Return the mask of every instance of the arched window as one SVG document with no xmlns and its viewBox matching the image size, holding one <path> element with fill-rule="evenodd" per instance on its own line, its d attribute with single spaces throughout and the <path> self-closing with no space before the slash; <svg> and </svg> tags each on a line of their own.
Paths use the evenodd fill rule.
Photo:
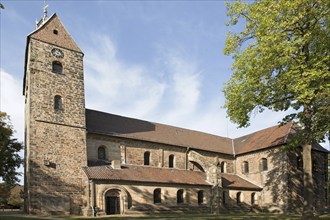
<svg viewBox="0 0 330 220">
<path fill-rule="evenodd" d="M 251 205 L 255 205 L 257 200 L 256 199 L 256 193 L 251 193 Z"/>
<path fill-rule="evenodd" d="M 63 69 L 62 64 L 58 61 L 53 61 L 52 66 L 52 71 L 55 73 L 61 74 L 63 73 Z"/>
<path fill-rule="evenodd" d="M 220 169 L 221 173 L 226 173 L 226 162 L 222 161 L 220 165 Z"/>
<path fill-rule="evenodd" d="M 98 159 L 103 160 L 107 159 L 106 158 L 106 154 L 105 147 L 101 146 L 98 148 Z"/>
<path fill-rule="evenodd" d="M 58 95 L 57 94 L 54 98 L 54 108 L 57 112 L 58 111 L 62 110 L 62 97 Z"/>
<path fill-rule="evenodd" d="M 241 192 L 238 192 L 236 195 L 236 199 L 237 205 L 240 205 L 242 203 L 242 199 L 241 196 L 242 198 Z"/>
<path fill-rule="evenodd" d="M 150 165 L 150 152 L 148 151 L 147 150 L 144 154 L 144 165 Z"/>
<path fill-rule="evenodd" d="M 154 190 L 154 203 L 156 204 L 157 203 L 161 203 L 161 190 L 162 189 L 158 188 Z"/>
<path fill-rule="evenodd" d="M 247 174 L 249 173 L 249 163 L 246 161 L 245 160 L 242 164 L 242 173 Z"/>
<path fill-rule="evenodd" d="M 268 163 L 266 158 L 262 158 L 260 161 L 260 171 L 264 171 L 268 170 Z"/>
<path fill-rule="evenodd" d="M 180 204 L 184 202 L 183 193 L 183 189 L 181 189 L 177 191 L 177 203 Z"/>
<path fill-rule="evenodd" d="M 174 155 L 170 155 L 169 158 L 169 168 L 173 168 L 174 166 Z"/>
<path fill-rule="evenodd" d="M 203 190 L 199 190 L 201 191 L 198 191 L 198 204 L 203 204 L 204 200 L 204 194 Z"/>
</svg>

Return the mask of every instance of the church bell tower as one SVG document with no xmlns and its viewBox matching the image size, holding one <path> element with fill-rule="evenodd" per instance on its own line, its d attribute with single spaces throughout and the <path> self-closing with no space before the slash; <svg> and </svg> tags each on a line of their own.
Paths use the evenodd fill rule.
<svg viewBox="0 0 330 220">
<path fill-rule="evenodd" d="M 23 92 L 25 100 L 25 212 L 33 214 L 82 214 L 87 203 L 86 195 L 87 191 L 87 181 L 81 167 L 87 166 L 84 86 L 83 63 L 83 54 L 56 14 L 47 18 L 47 9 L 45 5 L 43 18 L 37 23 L 36 28 L 27 38 Z"/>
</svg>

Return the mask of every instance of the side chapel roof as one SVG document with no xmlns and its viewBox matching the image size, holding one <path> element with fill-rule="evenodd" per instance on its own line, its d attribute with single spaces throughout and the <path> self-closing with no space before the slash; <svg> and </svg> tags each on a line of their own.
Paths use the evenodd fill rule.
<svg viewBox="0 0 330 220">
<path fill-rule="evenodd" d="M 148 166 L 126 165 L 122 165 L 120 169 L 114 169 L 110 166 L 104 166 L 82 167 L 85 173 L 89 179 L 98 180 L 128 181 L 155 183 L 177 184 L 188 185 L 197 185 L 212 186 L 212 184 L 206 181 L 206 173 L 199 171 L 185 170 L 165 168 L 154 167 Z M 228 189 L 242 189 L 261 190 L 261 188 L 250 182 L 236 175 L 230 174 L 222 174 L 222 184 L 223 188 Z"/>
</svg>

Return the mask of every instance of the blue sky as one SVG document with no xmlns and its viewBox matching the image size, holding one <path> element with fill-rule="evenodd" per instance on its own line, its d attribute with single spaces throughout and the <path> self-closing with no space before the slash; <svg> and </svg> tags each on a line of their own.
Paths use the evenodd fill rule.
<svg viewBox="0 0 330 220">
<path fill-rule="evenodd" d="M 285 114 L 266 111 L 262 114 L 252 115 L 252 126 L 240 130 L 226 118 L 226 110 L 221 108 L 224 104 L 224 97 L 221 91 L 225 82 L 229 80 L 231 73 L 230 67 L 233 61 L 230 57 L 223 55 L 226 34 L 229 30 L 234 31 L 240 27 L 227 27 L 226 7 L 224 1 L 70 1 L 54 1 L 47 1 L 49 16 L 56 12 L 63 23 L 85 55 L 84 60 L 86 107 L 102 111 L 206 132 L 221 136 L 238 137 L 277 124 Z M 1 12 L 1 103 L 0 110 L 6 112 L 11 116 L 17 138 L 23 142 L 24 114 L 24 99 L 22 92 L 25 47 L 27 35 L 35 29 L 35 21 L 43 16 L 43 1 L 8 1 L 2 1 L 5 7 Z"/>
</svg>

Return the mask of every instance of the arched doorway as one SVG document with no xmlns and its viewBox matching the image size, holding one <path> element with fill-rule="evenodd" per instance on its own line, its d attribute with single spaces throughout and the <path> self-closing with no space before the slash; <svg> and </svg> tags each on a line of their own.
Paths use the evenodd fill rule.
<svg viewBox="0 0 330 220">
<path fill-rule="evenodd" d="M 106 204 L 105 209 L 107 215 L 117 214 L 121 214 L 121 203 L 120 194 L 120 190 L 116 189 L 112 189 L 108 191 L 107 192 L 105 196 L 105 200 Z"/>
</svg>

